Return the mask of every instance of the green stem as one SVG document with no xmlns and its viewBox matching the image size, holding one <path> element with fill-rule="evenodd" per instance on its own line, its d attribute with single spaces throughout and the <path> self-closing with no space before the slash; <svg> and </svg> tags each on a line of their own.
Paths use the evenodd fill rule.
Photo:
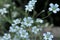
<svg viewBox="0 0 60 40">
<path fill-rule="evenodd" d="M 45 10 L 48 4 L 48 1 L 50 0 L 46 0 L 45 4 L 44 9 Z"/>
<path fill-rule="evenodd" d="M 43 19 L 44 19 L 51 15 L 51 14 L 50 12 L 47 16 L 42 18 Z"/>
<path fill-rule="evenodd" d="M 43 10 L 39 13 L 38 14 L 36 17 L 37 17 L 44 12 L 46 11 L 44 10 Z"/>
<path fill-rule="evenodd" d="M 4 15 L 1 15 L 5 20 L 12 24 L 12 22 L 9 18 Z"/>
<path fill-rule="evenodd" d="M 37 11 L 33 10 L 33 14 L 32 18 L 34 18 L 36 14 L 36 12 Z"/>
<path fill-rule="evenodd" d="M 29 12 L 25 12 L 25 17 L 28 17 Z"/>
</svg>

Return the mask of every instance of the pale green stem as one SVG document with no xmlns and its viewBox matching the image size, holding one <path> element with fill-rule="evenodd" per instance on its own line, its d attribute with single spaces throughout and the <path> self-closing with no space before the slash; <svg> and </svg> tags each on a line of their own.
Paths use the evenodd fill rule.
<svg viewBox="0 0 60 40">
<path fill-rule="evenodd" d="M 51 14 L 52 13 L 49 14 L 45 17 L 41 18 L 44 19 L 50 16 Z"/>
<path fill-rule="evenodd" d="M 44 10 L 43 10 L 39 13 L 38 14 L 36 17 L 37 17 L 44 12 L 46 11 Z"/>
<path fill-rule="evenodd" d="M 34 18 L 36 14 L 36 12 L 37 11 L 33 10 L 33 14 L 32 18 Z"/>
<path fill-rule="evenodd" d="M 12 24 L 12 22 L 9 18 L 4 15 L 1 15 L 5 20 Z"/>
<path fill-rule="evenodd" d="M 25 17 L 28 17 L 29 12 L 25 12 Z"/>
</svg>

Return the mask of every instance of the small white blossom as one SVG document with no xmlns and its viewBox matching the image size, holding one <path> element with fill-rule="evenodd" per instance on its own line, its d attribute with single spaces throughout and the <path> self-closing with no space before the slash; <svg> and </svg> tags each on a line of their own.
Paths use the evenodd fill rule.
<svg viewBox="0 0 60 40">
<path fill-rule="evenodd" d="M 3 39 L 8 40 L 12 39 L 11 38 L 10 34 L 6 34 L 6 32 L 3 37 Z"/>
<path fill-rule="evenodd" d="M 48 32 L 43 34 L 44 38 L 44 40 L 52 40 L 53 36 L 51 33 L 52 32 Z"/>
<path fill-rule="evenodd" d="M 20 37 L 24 38 L 28 38 L 29 36 L 28 37 L 28 32 L 26 30 L 22 29 L 19 30 L 20 36 Z"/>
<path fill-rule="evenodd" d="M 10 4 L 4 4 L 4 7 L 9 8 L 10 6 Z"/>
<path fill-rule="evenodd" d="M 33 8 L 32 5 L 25 5 L 26 9 L 25 7 L 26 12 L 28 9 L 28 11 L 32 11 Z"/>
<path fill-rule="evenodd" d="M 27 17 L 26 19 L 26 16 L 23 20 L 23 22 L 21 22 L 21 24 L 27 26 L 28 27 L 32 26 L 33 20 L 31 17 Z"/>
<path fill-rule="evenodd" d="M 13 19 L 14 24 L 19 24 L 20 22 L 20 20 L 18 19 L 14 20 Z"/>
<path fill-rule="evenodd" d="M 25 5 L 26 9 L 25 7 L 25 11 L 32 11 L 34 9 L 35 3 L 38 1 L 36 0 L 33 0 L 29 1 L 28 5 Z"/>
<path fill-rule="evenodd" d="M 32 31 L 35 35 L 36 34 L 38 33 L 40 29 L 35 26 L 33 28 L 32 26 Z"/>
<path fill-rule="evenodd" d="M 41 23 L 43 23 L 43 20 L 38 18 L 37 17 L 36 22 Z"/>
<path fill-rule="evenodd" d="M 0 37 L 0 40 L 4 40 L 3 37 Z"/>
<path fill-rule="evenodd" d="M 60 11 L 60 8 L 57 8 L 60 6 L 57 4 L 50 3 L 49 7 L 50 5 L 49 10 L 50 11 L 54 12 L 52 13 L 57 13 L 57 11 Z"/>
<path fill-rule="evenodd" d="M 0 9 L 0 14 L 2 15 L 6 13 L 7 13 L 9 12 L 5 9 L 7 8 L 2 8 L 4 9 Z"/>
<path fill-rule="evenodd" d="M 9 32 L 16 32 L 20 29 L 19 26 L 10 26 L 10 28 Z"/>
<path fill-rule="evenodd" d="M 35 3 L 38 1 L 35 0 L 31 0 L 33 1 L 29 1 L 28 5 L 36 6 L 35 5 Z"/>
</svg>

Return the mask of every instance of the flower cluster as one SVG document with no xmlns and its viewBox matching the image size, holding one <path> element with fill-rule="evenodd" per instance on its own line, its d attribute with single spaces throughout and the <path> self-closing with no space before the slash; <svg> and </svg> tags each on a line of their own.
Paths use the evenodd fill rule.
<svg viewBox="0 0 60 40">
<path fill-rule="evenodd" d="M 11 40 L 11 35 L 6 33 L 5 33 L 3 37 L 0 37 L 0 40 Z"/>
<path fill-rule="evenodd" d="M 13 37 L 13 40 L 17 39 L 15 40 L 26 39 L 26 40 L 29 39 L 30 36 L 29 35 L 27 28 L 28 27 L 28 29 L 31 29 L 31 30 L 29 30 L 29 32 L 32 32 L 32 34 L 37 34 L 40 33 L 39 31 L 40 31 L 40 29 L 42 27 L 35 26 L 31 24 L 34 24 L 34 21 L 35 23 L 41 23 L 41 21 L 36 22 L 37 19 L 36 20 L 33 20 L 33 18 L 30 17 L 24 17 L 21 21 L 20 19 L 13 20 L 13 23 L 12 26 L 10 26 L 9 32 L 11 32 L 11 33 L 15 33 L 15 36 Z M 36 24 L 36 25 L 39 25 L 39 24 Z M 20 24 L 18 25 L 18 24 Z M 40 20 L 41 20 L 41 19 Z M 20 26 L 19 26 L 20 25 Z M 18 37 L 18 38 L 17 38 Z"/>
<path fill-rule="evenodd" d="M 34 9 L 35 3 L 38 1 L 36 0 L 33 0 L 29 1 L 28 5 L 25 5 L 26 8 L 24 9 L 27 11 L 32 11 Z"/>
<path fill-rule="evenodd" d="M 24 15 L 25 13 L 24 10 L 21 10 L 22 9 L 22 7 L 16 8 L 16 6 L 12 4 L 12 6 L 10 4 L 4 4 L 4 8 L 0 9 L 0 14 L 5 16 L 1 16 L 2 19 L 4 20 L 2 22 L 7 22 L 11 24 L 8 31 L 7 31 L 8 33 L 4 33 L 4 35 L 0 37 L 0 40 L 36 40 L 37 37 L 39 40 L 52 40 L 53 39 L 53 35 L 50 32 L 47 32 L 47 33 L 43 33 L 43 35 L 41 33 L 43 31 L 44 28 L 50 25 L 49 24 L 44 22 L 44 20 L 42 20 L 43 18 L 41 19 L 40 18 L 37 18 L 38 15 L 40 15 L 39 13 L 37 16 L 35 17 L 36 14 L 38 13 L 34 10 L 34 12 L 32 12 L 33 13 L 33 16 L 31 16 L 29 14 L 27 15 L 27 13 L 30 13 L 34 9 L 36 1 L 37 2 L 37 0 L 30 0 L 27 5 L 25 5 L 25 11 L 26 11 L 26 15 Z M 58 4 L 53 4 L 53 3 L 50 3 L 50 5 L 49 5 L 50 7 L 49 7 L 49 11 L 48 11 L 49 12 L 49 11 L 52 11 L 53 13 L 57 13 L 57 11 L 60 11 L 60 8 L 58 8 L 59 6 Z M 43 10 L 40 12 L 41 13 L 45 12 L 45 10 Z M 10 14 L 4 15 L 5 13 L 9 13 Z M 40 37 L 43 37 L 43 39 L 40 38 Z M 5 20 L 3 18 L 5 18 Z M 18 9 L 21 8 L 21 9 Z M 46 18 L 46 17 L 43 17 Z M 12 8 L 10 9 L 10 8 Z M 9 10 L 7 11 L 7 10 Z M 29 11 L 27 12 L 27 11 Z M 17 9 L 17 10 L 16 10 Z M 19 10 L 20 10 L 20 11 Z M 43 16 L 44 16 L 44 15 Z M 48 16 L 47 16 L 48 17 Z M 1 27 L 2 28 L 2 27 Z"/>
<path fill-rule="evenodd" d="M 19 37 L 19 39 L 20 40 L 20 38 L 25 38 L 29 38 L 28 33 L 27 31 L 20 27 L 15 25 L 16 26 L 11 26 L 9 32 L 14 33 L 15 33 L 15 37 L 13 38 L 18 37 Z"/>
</svg>

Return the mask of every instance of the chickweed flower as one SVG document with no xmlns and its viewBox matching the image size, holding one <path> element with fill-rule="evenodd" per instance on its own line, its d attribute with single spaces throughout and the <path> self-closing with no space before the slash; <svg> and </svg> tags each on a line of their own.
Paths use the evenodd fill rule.
<svg viewBox="0 0 60 40">
<path fill-rule="evenodd" d="M 40 29 L 35 26 L 33 28 L 32 26 L 32 31 L 35 35 L 36 34 L 38 33 Z"/>
<path fill-rule="evenodd" d="M 19 30 L 19 26 L 10 26 L 10 28 L 9 32 L 17 32 Z"/>
<path fill-rule="evenodd" d="M 6 8 L 9 8 L 10 6 L 10 4 L 4 4 L 5 9 Z"/>
<path fill-rule="evenodd" d="M 52 13 L 57 13 L 57 11 L 60 11 L 60 8 L 57 8 L 60 6 L 57 4 L 50 3 L 49 7 L 50 5 L 49 10 L 50 11 L 54 12 Z"/>
<path fill-rule="evenodd" d="M 25 5 L 26 9 L 25 7 L 25 11 L 32 11 L 34 9 L 35 3 L 38 1 L 36 0 L 33 0 L 29 1 L 28 5 Z"/>
<path fill-rule="evenodd" d="M 6 8 L 2 8 L 4 9 L 0 9 L 0 14 L 2 15 L 9 12 L 7 10 Z"/>
<path fill-rule="evenodd" d="M 6 34 L 6 32 L 3 37 L 3 39 L 8 40 L 12 39 L 11 38 L 10 34 Z"/>
<path fill-rule="evenodd" d="M 32 26 L 33 20 L 31 17 L 27 17 L 26 19 L 26 16 L 23 20 L 23 22 L 21 22 L 21 24 L 27 26 L 28 27 Z"/>
<path fill-rule="evenodd" d="M 44 40 L 52 40 L 53 36 L 51 33 L 52 32 L 48 32 L 43 34 L 44 38 Z"/>
<path fill-rule="evenodd" d="M 28 38 L 28 32 L 26 30 L 22 29 L 20 29 L 19 32 L 20 33 L 20 37 L 24 38 Z"/>
<path fill-rule="evenodd" d="M 20 22 L 20 20 L 19 19 L 15 19 L 14 21 L 13 19 L 14 24 L 19 24 Z"/>
<path fill-rule="evenodd" d="M 37 17 L 36 22 L 41 23 L 43 23 L 43 20 L 38 18 Z"/>
</svg>

